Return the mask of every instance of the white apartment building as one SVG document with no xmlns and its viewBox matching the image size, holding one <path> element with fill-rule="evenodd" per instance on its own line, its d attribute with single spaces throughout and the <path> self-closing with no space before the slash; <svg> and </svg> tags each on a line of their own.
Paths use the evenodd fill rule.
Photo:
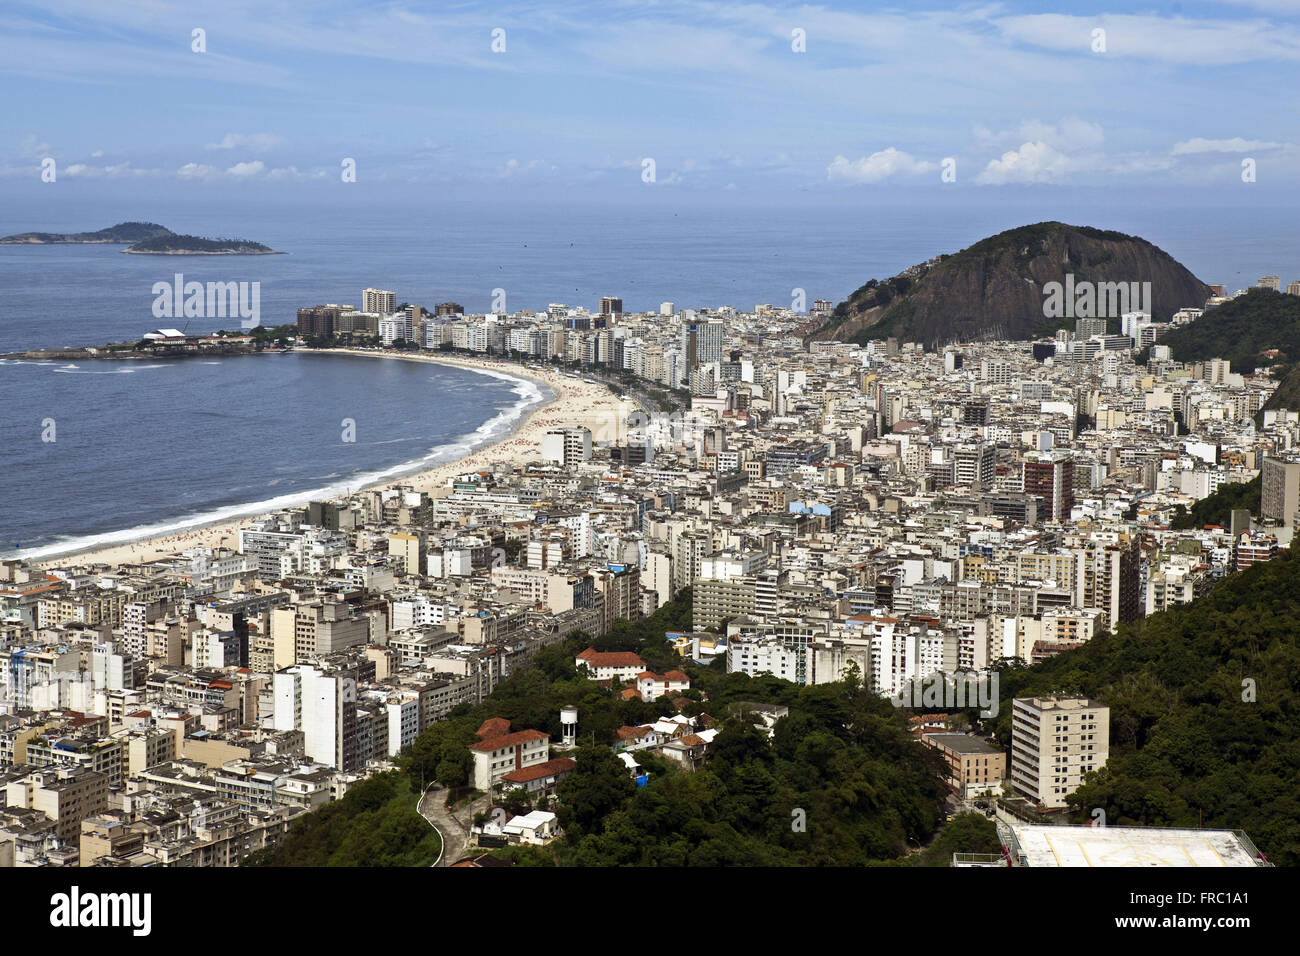
<svg viewBox="0 0 1300 956">
<path fill-rule="evenodd" d="M 379 336 L 383 345 L 390 345 L 397 340 L 412 342 L 416 341 L 414 326 L 410 316 L 405 312 L 383 316 L 379 321 Z"/>
<path fill-rule="evenodd" d="M 388 756 L 396 756 L 405 748 L 413 744 L 420 729 L 419 725 L 420 711 L 419 693 L 414 691 L 405 691 L 390 696 L 385 705 L 388 719 Z"/>
<path fill-rule="evenodd" d="M 589 461 L 592 456 L 592 434 L 588 428 L 552 429 L 543 436 L 541 452 L 544 458 L 558 465 L 566 466 L 579 462 Z"/>
<path fill-rule="evenodd" d="M 1011 783 L 1017 793 L 1046 808 L 1064 808 L 1069 795 L 1078 789 L 1087 773 L 1102 769 L 1109 757 L 1109 707 L 1086 698 L 1058 697 L 1014 698 L 1012 712 Z"/>
<path fill-rule="evenodd" d="M 295 665 L 273 674 L 273 708 L 272 725 L 274 730 L 301 730 L 304 736 L 304 751 L 311 759 L 339 770 L 354 770 L 357 756 L 356 723 L 357 688 L 355 679 L 349 675 L 328 674 L 310 665 Z"/>
<path fill-rule="evenodd" d="M 547 761 L 550 756 L 550 738 L 546 733 L 535 730 L 526 730 L 487 738 L 469 746 L 473 762 L 473 780 L 475 789 L 488 792 L 500 783 L 505 775 L 516 770 L 527 769 Z"/>
</svg>

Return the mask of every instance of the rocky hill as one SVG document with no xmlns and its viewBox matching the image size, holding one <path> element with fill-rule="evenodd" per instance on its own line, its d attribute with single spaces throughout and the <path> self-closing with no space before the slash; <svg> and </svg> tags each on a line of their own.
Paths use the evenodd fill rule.
<svg viewBox="0 0 1300 956">
<path fill-rule="evenodd" d="M 1052 290 L 1050 283 L 1062 283 L 1061 298 L 1071 275 L 1074 290 L 1104 284 L 1150 282 L 1150 310 L 1158 320 L 1166 319 L 1179 308 L 1202 305 L 1209 294 L 1208 286 L 1162 250 L 1143 239 L 1117 232 L 1045 221 L 1002 232 L 954 254 L 943 255 L 883 281 L 873 279 L 837 306 L 827 323 L 812 333 L 809 338 L 859 342 L 890 337 L 921 342 L 929 349 L 960 341 L 1034 338 L 1061 328 L 1071 328 L 1084 303 L 1075 298 L 1079 311 L 1050 316 L 1044 306 Z M 1092 315 L 1119 320 L 1114 297 L 1098 293 Z M 1128 308 L 1139 309 L 1135 296 Z"/>
</svg>

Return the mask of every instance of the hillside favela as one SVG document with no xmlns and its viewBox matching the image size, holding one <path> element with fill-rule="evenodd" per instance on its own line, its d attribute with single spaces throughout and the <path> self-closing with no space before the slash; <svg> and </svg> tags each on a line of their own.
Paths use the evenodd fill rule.
<svg viewBox="0 0 1300 956">
<path fill-rule="evenodd" d="M 429 3 L 424 0 L 95 4 L 18 0 L 0 24 L 0 243 L 0 901 L 22 926 L 0 932 L 5 946 L 150 939 L 174 949 L 233 936 L 249 946 L 453 945 L 486 903 L 472 868 L 501 870 L 498 907 L 546 907 L 554 922 L 608 900 L 695 911 L 770 946 L 765 904 L 855 903 L 844 916 L 949 930 L 918 915 L 960 894 L 1004 946 L 1193 932 L 1225 945 L 1280 921 L 1300 850 L 1300 146 L 1293 128 L 1300 25 L 1284 0 L 1202 0 L 1153 8 L 871 3 Z"/>
</svg>

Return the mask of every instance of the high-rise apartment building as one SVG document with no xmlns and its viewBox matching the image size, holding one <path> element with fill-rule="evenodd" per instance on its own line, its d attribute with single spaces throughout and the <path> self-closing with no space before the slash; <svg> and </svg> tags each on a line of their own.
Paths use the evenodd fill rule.
<svg viewBox="0 0 1300 956">
<path fill-rule="evenodd" d="M 396 297 L 393 291 L 368 288 L 363 291 L 363 304 L 361 312 L 376 313 L 380 315 L 387 315 L 396 311 Z"/>
<path fill-rule="evenodd" d="M 724 327 L 721 321 L 690 323 L 682 331 L 683 346 L 686 358 L 687 368 L 686 372 L 687 376 L 698 366 L 714 362 L 721 362 L 723 357 Z"/>
<path fill-rule="evenodd" d="M 1261 494 L 1261 515 L 1264 519 L 1277 521 L 1290 529 L 1296 527 L 1297 513 L 1300 509 L 1300 461 L 1266 457 L 1262 461 Z"/>
<path fill-rule="evenodd" d="M 342 771 L 358 770 L 357 725 L 357 690 L 355 674 L 350 672 L 327 673 L 309 665 L 296 665 L 273 674 L 273 727 L 277 730 L 300 730 L 304 734 L 304 753 L 314 760 Z"/>
<path fill-rule="evenodd" d="M 959 446 L 953 449 L 952 456 L 953 482 L 958 485 L 972 485 L 977 484 L 992 485 L 995 478 L 995 447 L 986 443 L 972 446 Z"/>
<path fill-rule="evenodd" d="M 1042 505 L 1040 512 L 1045 520 L 1062 521 L 1069 519 L 1074 503 L 1073 457 L 1067 452 L 1027 453 L 1023 463 L 1023 493 L 1037 497 Z"/>
<path fill-rule="evenodd" d="M 542 456 L 553 463 L 566 466 L 579 462 L 589 461 L 592 456 L 592 434 L 588 428 L 555 429 L 547 432 L 542 439 Z"/>
<path fill-rule="evenodd" d="M 1018 794 L 1048 809 L 1065 808 L 1068 796 L 1079 788 L 1087 773 L 1102 769 L 1109 757 L 1109 707 L 1087 698 L 1049 696 L 1013 699 L 1010 783 Z"/>
<path fill-rule="evenodd" d="M 608 316 L 621 315 L 623 311 L 623 303 L 622 298 L 605 296 L 601 298 L 599 312 L 603 316 Z"/>
<path fill-rule="evenodd" d="M 330 305 L 321 305 L 314 307 L 300 308 L 297 312 L 297 327 L 300 335 L 332 336 L 338 331 L 339 321 L 341 311 L 338 306 Z"/>
</svg>

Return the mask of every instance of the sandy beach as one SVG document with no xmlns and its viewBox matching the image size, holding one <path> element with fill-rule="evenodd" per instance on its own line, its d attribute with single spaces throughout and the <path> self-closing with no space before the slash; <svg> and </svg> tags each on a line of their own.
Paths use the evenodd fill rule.
<svg viewBox="0 0 1300 956">
<path fill-rule="evenodd" d="M 526 413 L 513 431 L 497 442 L 478 448 L 461 458 L 434 468 L 358 489 L 358 491 L 404 486 L 436 494 L 444 493 L 453 477 L 500 463 L 518 465 L 541 458 L 541 439 L 550 428 L 587 426 L 593 432 L 593 444 L 621 439 L 627 415 L 636 405 L 622 402 L 606 385 L 589 383 L 546 367 L 530 368 L 514 363 L 456 356 L 336 349 L 330 354 L 348 354 L 371 360 L 419 361 L 498 373 L 539 383 L 553 391 L 553 398 Z M 36 562 L 42 567 L 51 568 L 105 564 L 109 565 L 138 564 L 164 559 L 195 547 L 236 549 L 239 529 L 249 526 L 260 514 L 251 515 L 188 528 L 172 534 L 119 542 L 112 545 L 58 555 Z"/>
</svg>

